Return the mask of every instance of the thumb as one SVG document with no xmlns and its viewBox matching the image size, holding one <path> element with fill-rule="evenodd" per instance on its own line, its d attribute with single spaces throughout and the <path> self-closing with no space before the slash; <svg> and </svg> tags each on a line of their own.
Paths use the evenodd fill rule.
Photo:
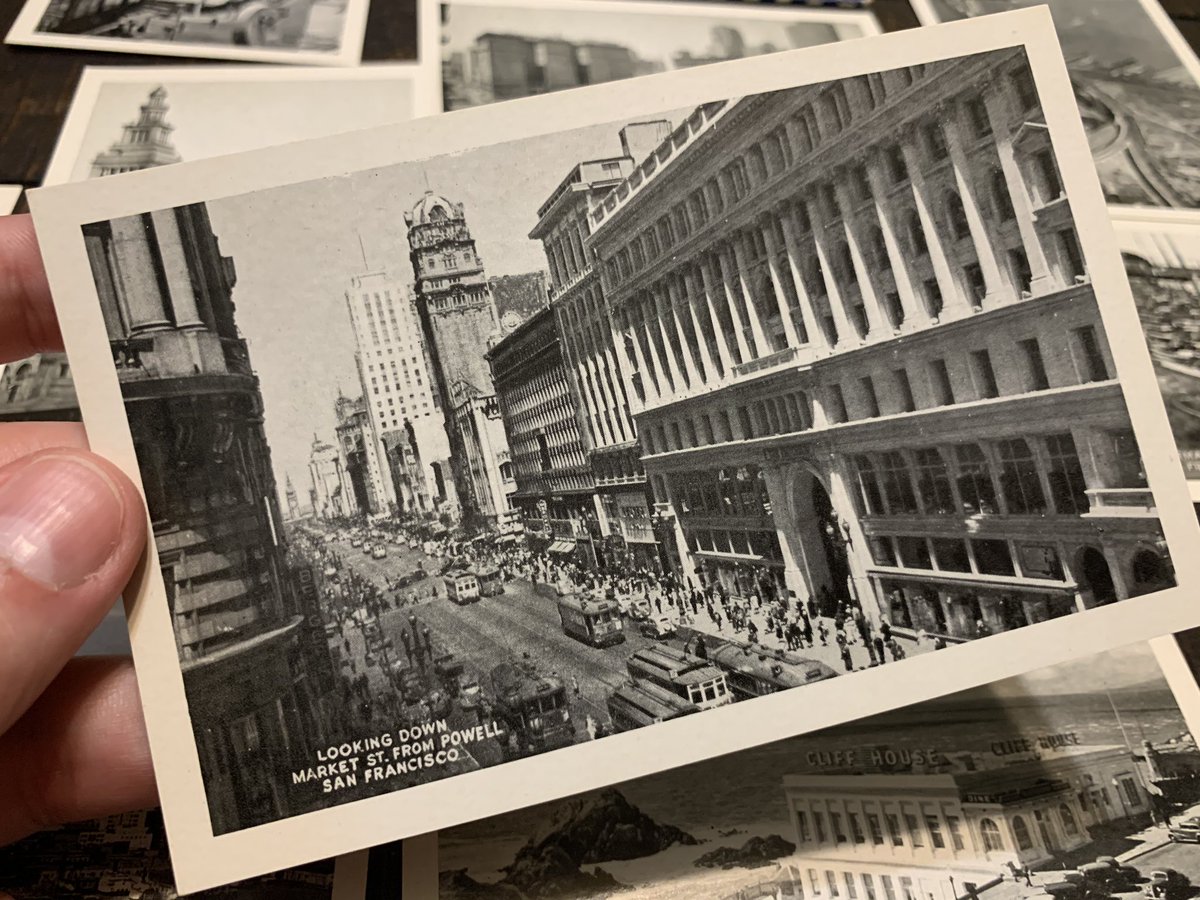
<svg viewBox="0 0 1200 900">
<path fill-rule="evenodd" d="M 7 730 L 41 693 L 95 627 L 127 584 L 144 548 L 145 514 L 137 488 L 111 463 L 87 451 L 72 448 L 44 449 L 0 468 L 0 644 L 0 734 Z"/>
</svg>

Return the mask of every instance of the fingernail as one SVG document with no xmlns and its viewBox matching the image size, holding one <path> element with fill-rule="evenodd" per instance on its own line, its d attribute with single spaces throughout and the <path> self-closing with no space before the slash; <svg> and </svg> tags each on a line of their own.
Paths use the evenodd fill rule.
<svg viewBox="0 0 1200 900">
<path fill-rule="evenodd" d="M 116 547 L 124 514 L 124 504 L 118 488 L 101 469 L 82 458 L 50 455 L 32 462 L 0 485 L 0 569 L 5 564 L 35 582 L 56 589 L 77 586 L 102 567 Z"/>
</svg>

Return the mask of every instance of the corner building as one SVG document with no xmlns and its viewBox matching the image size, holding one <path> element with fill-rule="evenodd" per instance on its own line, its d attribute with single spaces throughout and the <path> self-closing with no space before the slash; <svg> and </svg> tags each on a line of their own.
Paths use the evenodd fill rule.
<svg viewBox="0 0 1200 900">
<path fill-rule="evenodd" d="M 232 294 L 237 277 L 232 259 L 222 256 L 203 203 L 86 225 L 84 236 L 141 473 L 169 607 L 214 833 L 220 834 L 293 814 L 288 770 L 308 763 L 311 737 L 323 733 L 331 715 L 328 692 L 333 673 L 315 597 L 300 598 L 288 567 L 277 489 L 263 425 L 263 402 L 246 344 L 237 331 Z"/>
<path fill-rule="evenodd" d="M 966 640 L 1172 585 L 1173 575 L 1028 64 L 1021 51 L 1002 51 L 700 106 L 592 212 L 590 248 L 602 264 L 603 295 L 659 515 L 671 521 L 684 575 L 728 590 L 818 601 L 827 615 L 842 600 L 898 627 Z"/>
</svg>

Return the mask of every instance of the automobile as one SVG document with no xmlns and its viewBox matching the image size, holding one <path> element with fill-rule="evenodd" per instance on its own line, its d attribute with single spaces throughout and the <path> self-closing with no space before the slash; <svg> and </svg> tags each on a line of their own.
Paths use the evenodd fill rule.
<svg viewBox="0 0 1200 900">
<path fill-rule="evenodd" d="M 1109 858 L 1112 862 L 1100 860 L 1079 866 L 1078 870 L 1083 879 L 1083 885 L 1089 893 L 1106 895 L 1129 890 L 1139 877 L 1139 873 L 1127 867 L 1122 867 L 1115 859 Z"/>
<path fill-rule="evenodd" d="M 482 700 L 482 689 L 480 683 L 474 676 L 465 673 L 458 675 L 457 692 L 460 705 L 465 709 L 472 709 L 478 707 Z"/>
<path fill-rule="evenodd" d="M 371 554 L 372 558 L 378 560 L 387 558 L 387 551 L 386 547 L 380 544 L 373 547 Z"/>
<path fill-rule="evenodd" d="M 1040 887 L 1041 892 L 1057 900 L 1084 900 L 1086 893 L 1081 883 L 1064 879 L 1061 880 L 1043 883 Z"/>
<path fill-rule="evenodd" d="M 364 544 L 361 538 L 354 537 L 350 539 L 352 548 L 359 548 Z"/>
<path fill-rule="evenodd" d="M 1119 879 L 1127 885 L 1131 885 L 1140 882 L 1144 880 L 1140 872 L 1136 867 L 1122 863 L 1114 857 L 1110 856 L 1100 856 L 1096 858 L 1095 863 L 1106 866 L 1115 871 L 1118 875 Z"/>
<path fill-rule="evenodd" d="M 409 548 L 415 550 L 420 548 L 421 544 L 416 538 L 409 540 L 408 544 Z"/>
<path fill-rule="evenodd" d="M 668 614 L 662 613 L 656 613 L 648 617 L 640 626 L 641 633 L 645 636 L 657 640 L 665 640 L 676 633 L 676 626 Z"/>
<path fill-rule="evenodd" d="M 1182 900 L 1190 894 L 1192 885 L 1189 878 L 1176 870 L 1168 868 L 1150 871 L 1149 880 L 1143 890 L 1145 896 L 1157 900 Z"/>
<path fill-rule="evenodd" d="M 325 623 L 324 627 L 327 638 L 330 638 L 341 634 L 342 630 L 338 623 L 333 621 L 330 621 Z"/>
<path fill-rule="evenodd" d="M 1183 819 L 1170 826 L 1168 833 L 1169 839 L 1174 842 L 1185 842 L 1200 843 L 1200 816 L 1192 816 Z"/>
<path fill-rule="evenodd" d="M 651 616 L 653 611 L 650 601 L 642 596 L 638 598 L 633 598 L 629 604 L 628 614 L 632 619 L 640 621 L 648 620 Z"/>
<path fill-rule="evenodd" d="M 370 555 L 373 549 L 371 544 L 367 543 L 363 543 L 362 547 L 362 551 L 364 555 Z"/>
</svg>

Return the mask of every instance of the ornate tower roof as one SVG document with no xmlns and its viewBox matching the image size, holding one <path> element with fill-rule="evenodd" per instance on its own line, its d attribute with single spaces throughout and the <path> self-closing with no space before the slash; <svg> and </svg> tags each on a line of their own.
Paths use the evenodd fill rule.
<svg viewBox="0 0 1200 900">
<path fill-rule="evenodd" d="M 444 197 L 427 189 L 423 196 L 417 202 L 410 213 L 406 214 L 405 219 L 410 226 L 423 225 L 443 221 L 462 218 L 462 208 L 460 204 L 455 204 Z"/>
</svg>

